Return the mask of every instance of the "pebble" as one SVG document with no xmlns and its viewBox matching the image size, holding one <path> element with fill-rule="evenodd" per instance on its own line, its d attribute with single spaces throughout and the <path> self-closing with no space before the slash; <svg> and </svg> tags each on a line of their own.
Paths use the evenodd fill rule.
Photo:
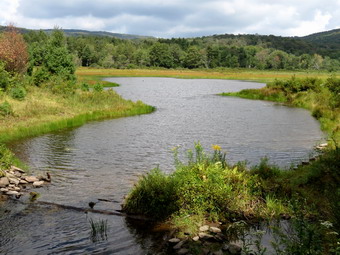
<svg viewBox="0 0 340 255">
<path fill-rule="evenodd" d="M 24 180 L 21 179 L 19 182 L 21 184 L 28 184 L 28 182 Z"/>
<path fill-rule="evenodd" d="M 9 183 L 9 181 L 7 177 L 1 177 L 0 180 L 0 188 L 5 188 Z"/>
<path fill-rule="evenodd" d="M 18 185 L 19 184 L 19 180 L 15 178 L 8 178 L 10 183 L 13 184 Z"/>
<path fill-rule="evenodd" d="M 196 236 L 192 238 L 194 240 L 192 241 L 196 241 L 195 242 L 199 240 L 199 236 Z"/>
<path fill-rule="evenodd" d="M 0 191 L 3 192 L 7 192 L 10 191 L 6 188 L 0 188 Z"/>
</svg>

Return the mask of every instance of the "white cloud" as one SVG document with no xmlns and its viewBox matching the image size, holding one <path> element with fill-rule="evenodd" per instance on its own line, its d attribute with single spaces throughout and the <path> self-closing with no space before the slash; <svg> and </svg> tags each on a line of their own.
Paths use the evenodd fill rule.
<svg viewBox="0 0 340 255">
<path fill-rule="evenodd" d="M 162 37 L 180 37 L 230 33 L 252 33 L 282 35 L 303 35 L 339 27 L 340 23 L 340 0 L 328 0 L 327 3 L 319 0 L 188 0 L 174 0 L 170 1 L 160 0 L 62 0 L 55 1 L 41 0 L 0 0 L 0 24 L 4 25 L 13 22 L 18 26 L 37 29 L 42 28 L 52 28 L 56 25 L 65 28 L 69 28 L 93 30 L 101 30 Z"/>
</svg>

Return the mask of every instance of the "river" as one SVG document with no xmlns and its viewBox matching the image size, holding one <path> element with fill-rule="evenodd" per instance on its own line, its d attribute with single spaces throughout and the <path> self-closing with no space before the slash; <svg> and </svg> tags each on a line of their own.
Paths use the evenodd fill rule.
<svg viewBox="0 0 340 255">
<path fill-rule="evenodd" d="M 211 151 L 211 144 L 219 144 L 230 162 L 242 161 L 246 160 L 251 165 L 257 164 L 262 157 L 268 157 L 271 162 L 286 168 L 309 158 L 313 148 L 324 136 L 320 129 L 319 124 L 306 110 L 288 107 L 269 102 L 218 96 L 221 92 L 236 91 L 247 88 L 261 88 L 263 84 L 248 82 L 223 80 L 156 78 L 111 78 L 107 80 L 122 84 L 114 90 L 127 99 L 140 100 L 157 108 L 152 114 L 109 120 L 92 122 L 78 128 L 65 130 L 18 141 L 10 144 L 11 149 L 30 166 L 34 175 L 47 171 L 52 174 L 52 184 L 37 190 L 41 195 L 39 201 L 47 202 L 80 208 L 88 208 L 88 202 L 96 202 L 95 209 L 111 211 L 118 210 L 123 199 L 140 175 L 155 167 L 159 166 L 163 171 L 170 172 L 174 169 L 171 148 L 178 145 L 182 154 L 188 149 L 193 148 L 195 142 L 200 142 L 207 151 Z M 139 227 L 124 217 L 81 212 L 48 205 L 27 202 L 27 197 L 0 203 L 0 253 L 7 254 L 145 254 L 158 252 L 162 233 L 154 233 L 144 225 Z M 107 237 L 101 240 L 91 240 L 89 219 L 108 221 Z"/>
</svg>

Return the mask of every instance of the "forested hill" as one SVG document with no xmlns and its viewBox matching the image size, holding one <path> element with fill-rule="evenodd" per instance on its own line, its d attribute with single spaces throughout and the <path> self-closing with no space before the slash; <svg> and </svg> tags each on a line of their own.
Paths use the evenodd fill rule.
<svg viewBox="0 0 340 255">
<path fill-rule="evenodd" d="M 153 38 L 149 36 L 136 35 L 128 34 L 114 33 L 103 31 L 91 31 L 76 29 L 62 29 L 66 36 L 95 36 L 110 37 L 122 39 L 142 39 Z M 28 33 L 31 31 L 38 31 L 36 30 L 31 30 L 23 28 L 18 28 L 21 33 L 24 34 Z M 51 33 L 54 29 L 43 29 L 41 30 L 47 33 Z M 6 28 L 5 26 L 0 26 L 0 32 Z"/>
</svg>

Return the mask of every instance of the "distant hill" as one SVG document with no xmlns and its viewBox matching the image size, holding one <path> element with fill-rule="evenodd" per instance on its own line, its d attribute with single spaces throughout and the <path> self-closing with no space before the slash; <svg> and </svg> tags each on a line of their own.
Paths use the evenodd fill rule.
<svg viewBox="0 0 340 255">
<path fill-rule="evenodd" d="M 322 55 L 326 55 L 331 57 L 332 58 L 339 58 L 340 54 L 340 29 L 336 29 L 332 30 L 318 33 L 316 33 L 306 36 L 300 38 L 305 41 L 313 44 L 316 48 L 318 53 Z"/>
<path fill-rule="evenodd" d="M 62 29 L 67 36 L 96 36 L 111 37 L 123 39 L 131 39 L 129 40 L 138 39 L 143 39 L 152 38 L 154 37 L 137 35 L 127 34 L 114 33 L 103 31 L 91 31 L 75 29 Z M 21 33 L 27 33 L 33 30 L 22 28 L 18 28 Z M 54 29 L 43 29 L 41 30 L 47 33 L 51 33 Z M 0 26 L 0 32 L 2 31 L 7 27 L 2 26 Z"/>
</svg>

